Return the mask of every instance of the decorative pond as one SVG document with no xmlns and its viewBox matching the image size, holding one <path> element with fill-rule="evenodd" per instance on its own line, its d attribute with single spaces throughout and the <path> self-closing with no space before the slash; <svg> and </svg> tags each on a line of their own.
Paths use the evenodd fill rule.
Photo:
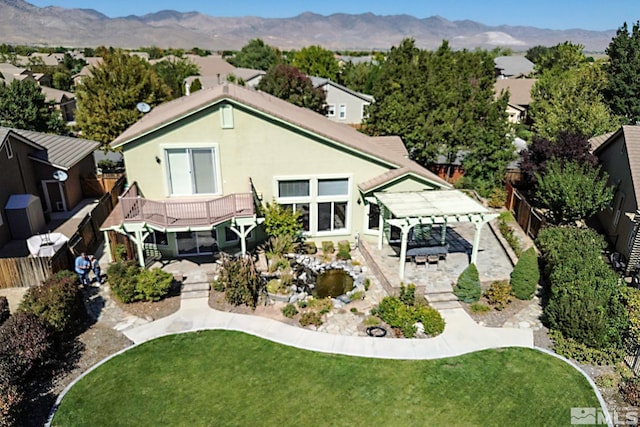
<svg viewBox="0 0 640 427">
<path fill-rule="evenodd" d="M 330 297 L 334 298 L 347 293 L 353 289 L 354 285 L 354 280 L 349 273 L 342 269 L 330 269 L 318 275 L 316 285 L 313 290 L 313 294 L 315 298 L 323 298 Z"/>
</svg>

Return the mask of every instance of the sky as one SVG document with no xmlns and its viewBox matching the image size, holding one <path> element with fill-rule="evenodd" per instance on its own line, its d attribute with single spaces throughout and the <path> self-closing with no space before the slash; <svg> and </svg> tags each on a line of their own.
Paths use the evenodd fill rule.
<svg viewBox="0 0 640 427">
<path fill-rule="evenodd" d="M 277 0 L 236 0 L 232 1 L 210 0 L 25 0 L 39 7 L 53 5 L 68 8 L 81 8 L 94 9 L 110 17 L 118 17 L 130 15 L 141 15 L 167 9 L 183 12 L 195 11 L 214 16 L 254 16 L 274 18 L 291 17 L 308 11 L 324 15 L 339 13 L 356 14 L 370 12 L 379 15 L 407 14 L 420 18 L 438 15 L 450 20 L 462 20 L 467 19 L 490 25 L 523 25 L 553 29 L 563 29 L 580 28 L 590 30 L 608 30 L 617 29 L 626 21 L 630 24 L 640 19 L 640 0 L 535 0 L 531 1 L 479 0 Z"/>
</svg>

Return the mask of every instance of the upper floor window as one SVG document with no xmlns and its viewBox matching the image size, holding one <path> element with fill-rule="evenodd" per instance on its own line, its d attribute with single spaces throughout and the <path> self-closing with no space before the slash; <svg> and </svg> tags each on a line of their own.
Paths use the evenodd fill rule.
<svg viewBox="0 0 640 427">
<path fill-rule="evenodd" d="M 170 195 L 212 194 L 220 193 L 218 181 L 217 150 L 214 148 L 180 148 L 176 149 L 166 149 L 166 155 L 169 180 Z"/>
<path fill-rule="evenodd" d="M 336 113 L 335 108 L 335 104 L 328 104 L 327 107 L 327 116 L 330 117 L 334 117 Z"/>
<path fill-rule="evenodd" d="M 13 157 L 13 153 L 12 149 L 11 142 L 7 140 L 5 145 L 6 155 L 7 153 L 7 158 L 10 159 Z"/>
<path fill-rule="evenodd" d="M 339 113 L 339 119 L 343 119 L 342 120 L 346 118 L 346 113 L 347 109 L 346 104 L 340 104 L 339 106 L 339 110 L 338 115 Z"/>
</svg>

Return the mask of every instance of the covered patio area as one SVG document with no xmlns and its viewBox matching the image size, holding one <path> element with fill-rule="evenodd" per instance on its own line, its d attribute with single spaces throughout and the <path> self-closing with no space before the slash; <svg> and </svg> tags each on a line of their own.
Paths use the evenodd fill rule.
<svg viewBox="0 0 640 427">
<path fill-rule="evenodd" d="M 388 245 L 395 243 L 391 237 L 391 226 L 398 228 L 400 236 L 399 265 L 399 274 L 400 280 L 405 280 L 405 266 L 408 255 L 415 260 L 411 253 L 407 253 L 408 247 L 412 246 L 411 250 L 420 255 L 418 248 L 423 248 L 424 254 L 436 254 L 440 257 L 447 258 L 449 249 L 446 240 L 446 233 L 448 225 L 454 223 L 472 223 L 475 229 L 470 249 L 469 258 L 469 263 L 477 263 L 482 226 L 495 218 L 499 215 L 491 211 L 461 191 L 457 190 L 441 190 L 439 191 L 405 192 L 381 192 L 373 193 L 380 210 L 378 250 L 382 250 L 385 239 Z M 432 230 L 435 225 L 439 225 L 441 231 L 439 245 L 433 245 Z"/>
</svg>

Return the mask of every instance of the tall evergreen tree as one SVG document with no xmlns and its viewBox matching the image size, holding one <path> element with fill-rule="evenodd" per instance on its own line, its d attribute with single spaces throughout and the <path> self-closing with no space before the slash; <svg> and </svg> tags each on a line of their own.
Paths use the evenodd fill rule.
<svg viewBox="0 0 640 427">
<path fill-rule="evenodd" d="M 163 82 L 147 61 L 118 49 L 110 49 L 104 53 L 103 60 L 100 65 L 91 69 L 91 76 L 83 79 L 76 92 L 78 100 L 78 109 L 76 115 L 76 121 L 84 137 L 108 144 L 143 115 L 135 106 L 140 102 L 145 102 L 150 105 L 154 106 L 170 99 L 170 90 Z"/>
<path fill-rule="evenodd" d="M 640 121 L 640 22 L 637 21 L 629 32 L 626 21 L 617 31 L 611 42 L 605 51 L 610 58 L 604 68 L 607 76 L 607 84 L 604 90 L 604 96 L 613 113 L 624 117 L 627 122 L 632 123 Z"/>
<path fill-rule="evenodd" d="M 63 133 L 66 128 L 59 111 L 55 110 L 53 106 L 45 101 L 45 97 L 39 85 L 33 81 L 27 80 L 14 80 L 8 85 L 0 83 L 0 126 L 11 127 L 20 129 L 59 134 Z"/>
</svg>

